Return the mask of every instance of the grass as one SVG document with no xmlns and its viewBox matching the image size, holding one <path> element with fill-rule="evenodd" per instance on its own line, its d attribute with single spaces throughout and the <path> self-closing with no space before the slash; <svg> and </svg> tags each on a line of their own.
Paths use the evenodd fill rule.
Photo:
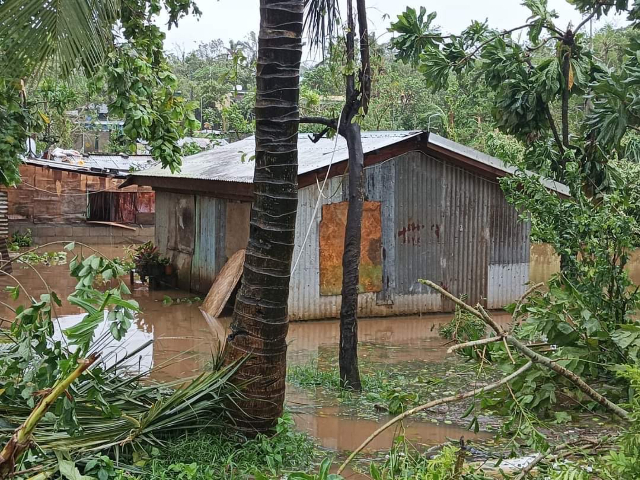
<svg viewBox="0 0 640 480">
<path fill-rule="evenodd" d="M 175 479 L 194 480 L 225 479 L 243 479 L 259 474 L 274 478 L 288 471 L 309 469 L 316 458 L 316 448 L 311 438 L 305 434 L 296 432 L 290 415 L 286 415 L 278 422 L 275 435 L 271 436 L 260 435 L 254 439 L 248 440 L 240 436 L 232 436 L 224 432 L 210 433 L 199 433 L 178 438 L 156 452 L 154 457 L 139 478 L 153 480 Z"/>
<path fill-rule="evenodd" d="M 338 398 L 344 405 L 348 405 L 364 412 L 376 411 L 397 414 L 407 409 L 435 398 L 449 394 L 467 385 L 470 378 L 474 378 L 467 365 L 458 363 L 455 373 L 451 371 L 452 363 L 432 364 L 412 361 L 395 364 L 388 364 L 382 368 L 374 364 L 361 363 L 361 379 L 363 390 L 363 396 L 340 388 L 339 372 L 336 366 L 320 367 L 316 359 L 305 364 L 289 367 L 287 379 L 290 384 L 306 390 L 313 390 L 317 393 Z"/>
</svg>

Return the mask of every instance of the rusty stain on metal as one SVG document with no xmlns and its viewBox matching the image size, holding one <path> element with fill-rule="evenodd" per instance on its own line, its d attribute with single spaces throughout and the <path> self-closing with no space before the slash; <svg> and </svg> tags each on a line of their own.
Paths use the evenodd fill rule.
<svg viewBox="0 0 640 480">
<path fill-rule="evenodd" d="M 344 248 L 344 241 L 348 202 L 323 205 L 320 229 L 320 295 L 340 295 L 342 286 L 342 259 Z M 382 253 L 381 242 L 382 232 L 381 225 L 380 202 L 370 202 L 366 201 L 363 210 L 359 286 L 360 292 L 378 292 L 382 290 Z"/>
<path fill-rule="evenodd" d="M 402 237 L 402 243 L 405 244 L 420 245 L 421 242 L 420 231 L 425 228 L 425 224 L 416 223 L 410 220 L 402 229 L 398 231 L 398 237 Z"/>
</svg>

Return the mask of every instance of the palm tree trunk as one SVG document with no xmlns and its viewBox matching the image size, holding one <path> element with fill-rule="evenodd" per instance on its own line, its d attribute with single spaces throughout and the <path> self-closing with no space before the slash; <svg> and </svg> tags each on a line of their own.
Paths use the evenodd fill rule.
<svg viewBox="0 0 640 480">
<path fill-rule="evenodd" d="M 264 432 L 272 429 L 283 412 L 286 370 L 286 337 L 288 328 L 287 307 L 298 195 L 297 186 L 297 149 L 299 114 L 299 72 L 302 50 L 303 0 L 260 0 L 261 20 L 257 61 L 256 120 L 256 148 L 254 182 L 254 201 L 252 205 L 250 231 L 241 286 L 236 301 L 231 329 L 227 342 L 227 363 L 249 355 L 235 376 L 236 383 L 249 382 L 243 390 L 245 397 L 231 413 L 239 427 L 252 432 Z"/>
<path fill-rule="evenodd" d="M 358 123 L 350 123 L 345 126 L 344 135 L 347 141 L 349 156 L 349 201 L 345 231 L 344 251 L 342 262 L 343 270 L 342 299 L 340 318 L 340 337 L 339 362 L 341 383 L 343 387 L 358 391 L 362 390 L 359 372 L 357 351 L 358 343 L 357 319 L 359 284 L 359 270 L 361 250 L 361 239 L 362 217 L 364 198 L 364 159 L 360 129 Z"/>
</svg>

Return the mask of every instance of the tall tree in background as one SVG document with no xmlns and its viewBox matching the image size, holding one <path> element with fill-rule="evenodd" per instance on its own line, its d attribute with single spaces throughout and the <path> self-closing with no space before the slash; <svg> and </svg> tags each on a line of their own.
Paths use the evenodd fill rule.
<svg viewBox="0 0 640 480">
<path fill-rule="evenodd" d="M 261 20 L 258 47 L 256 105 L 256 147 L 254 179 L 254 200 L 252 205 L 250 231 L 241 286 L 237 296 L 227 348 L 226 362 L 234 362 L 248 355 L 235 377 L 238 383 L 248 382 L 244 392 L 245 398 L 234 412 L 235 419 L 239 426 L 254 432 L 269 431 L 274 427 L 283 410 L 285 389 L 288 320 L 287 309 L 298 197 L 297 182 L 297 150 L 299 115 L 299 74 L 302 51 L 302 38 L 304 5 L 302 0 L 260 0 Z"/>
<path fill-rule="evenodd" d="M 41 0 L 7 0 L 0 2 L 0 125 L 7 125 L 11 133 L 0 137 L 0 164 L 3 173 L 0 182 L 10 186 L 20 181 L 18 169 L 27 137 L 47 122 L 46 115 L 37 115 L 38 106 L 29 101 L 29 94 L 43 77 L 44 72 L 64 80 L 80 73 L 88 78 L 104 77 L 113 102 L 109 105 L 110 111 L 124 118 L 124 131 L 134 143 L 138 139 L 148 140 L 154 157 L 172 170 L 180 167 L 180 149 L 175 143 L 186 130 L 197 125 L 193 112 L 196 107 L 177 95 L 177 80 L 170 70 L 163 52 L 164 34 L 155 22 L 163 7 L 169 14 L 169 27 L 174 26 L 183 15 L 200 13 L 192 0 L 109 0 L 105 1 L 87 0 L 52 2 Z"/>
<path fill-rule="evenodd" d="M 492 29 L 485 23 L 474 22 L 459 34 L 444 35 L 430 26 L 436 13 L 427 14 L 423 7 L 418 15 L 414 9 L 408 8 L 389 29 L 397 35 L 391 42 L 400 60 L 413 63 L 424 73 L 425 82 L 436 92 L 445 89 L 452 75 L 480 75 L 494 94 L 493 114 L 496 124 L 502 132 L 513 135 L 529 147 L 527 157 L 531 168 L 546 170 L 558 180 L 564 180 L 566 162 L 576 159 L 590 182 L 588 188 L 597 190 L 606 186 L 610 180 L 606 172 L 607 153 L 595 145 L 602 140 L 620 156 L 624 155 L 621 149 L 625 135 L 636 127 L 639 112 L 634 68 L 630 63 L 624 71 L 613 73 L 592 54 L 584 31 L 590 21 L 614 10 L 626 14 L 631 22 L 638 19 L 640 5 L 628 1 L 606 2 L 599 0 L 577 0 L 573 2 L 584 17 L 578 25 L 562 28 L 556 25 L 558 14 L 548 9 L 547 0 L 526 0 L 522 3 L 532 13 L 525 24 L 501 31 Z M 518 42 L 513 36 L 525 31 L 527 42 Z"/>
<path fill-rule="evenodd" d="M 347 21 L 345 35 L 346 52 L 345 79 L 346 83 L 345 100 L 339 119 L 308 117 L 300 120 L 305 123 L 313 123 L 324 125 L 325 129 L 316 137 L 317 139 L 333 130 L 346 139 L 349 156 L 348 164 L 349 176 L 349 199 L 342 264 L 343 270 L 340 328 L 339 362 L 341 383 L 344 388 L 361 390 L 357 351 L 358 343 L 358 329 L 357 320 L 362 218 L 364 199 L 364 158 L 359 121 L 367 114 L 370 100 L 371 86 L 371 72 L 368 31 L 365 0 L 356 0 L 356 13 L 353 0 L 347 0 Z M 307 26 L 312 43 L 324 46 L 326 39 L 332 38 L 335 25 L 339 14 L 337 4 L 329 0 L 307 0 Z M 356 30 L 359 43 L 359 59 L 356 53 Z"/>
</svg>

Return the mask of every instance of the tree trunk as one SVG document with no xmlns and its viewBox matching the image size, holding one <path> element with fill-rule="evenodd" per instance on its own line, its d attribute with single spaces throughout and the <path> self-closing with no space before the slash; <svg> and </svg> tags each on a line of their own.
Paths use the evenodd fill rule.
<svg viewBox="0 0 640 480">
<path fill-rule="evenodd" d="M 241 286 L 236 301 L 230 335 L 227 340 L 227 364 L 249 355 L 235 376 L 236 384 L 248 383 L 243 390 L 245 397 L 231 413 L 239 427 L 251 432 L 264 432 L 272 430 L 283 411 L 286 370 L 286 338 L 288 327 L 287 308 L 298 196 L 297 185 L 297 149 L 299 114 L 299 72 L 302 50 L 303 0 L 260 0 L 261 20 L 257 63 L 256 118 L 256 146 L 254 184 L 254 200 L 251 211 L 250 231 Z"/>
<path fill-rule="evenodd" d="M 342 300 L 340 316 L 340 338 L 339 361 L 341 383 L 342 387 L 360 391 L 362 387 L 359 374 L 357 350 L 358 344 L 357 319 L 359 284 L 359 270 L 361 250 L 361 239 L 362 217 L 364 197 L 364 159 L 360 129 L 358 123 L 350 123 L 345 126 L 344 135 L 347 141 L 349 156 L 348 164 L 349 172 L 349 201 L 345 232 L 344 250 L 342 262 L 343 269 Z"/>
</svg>

